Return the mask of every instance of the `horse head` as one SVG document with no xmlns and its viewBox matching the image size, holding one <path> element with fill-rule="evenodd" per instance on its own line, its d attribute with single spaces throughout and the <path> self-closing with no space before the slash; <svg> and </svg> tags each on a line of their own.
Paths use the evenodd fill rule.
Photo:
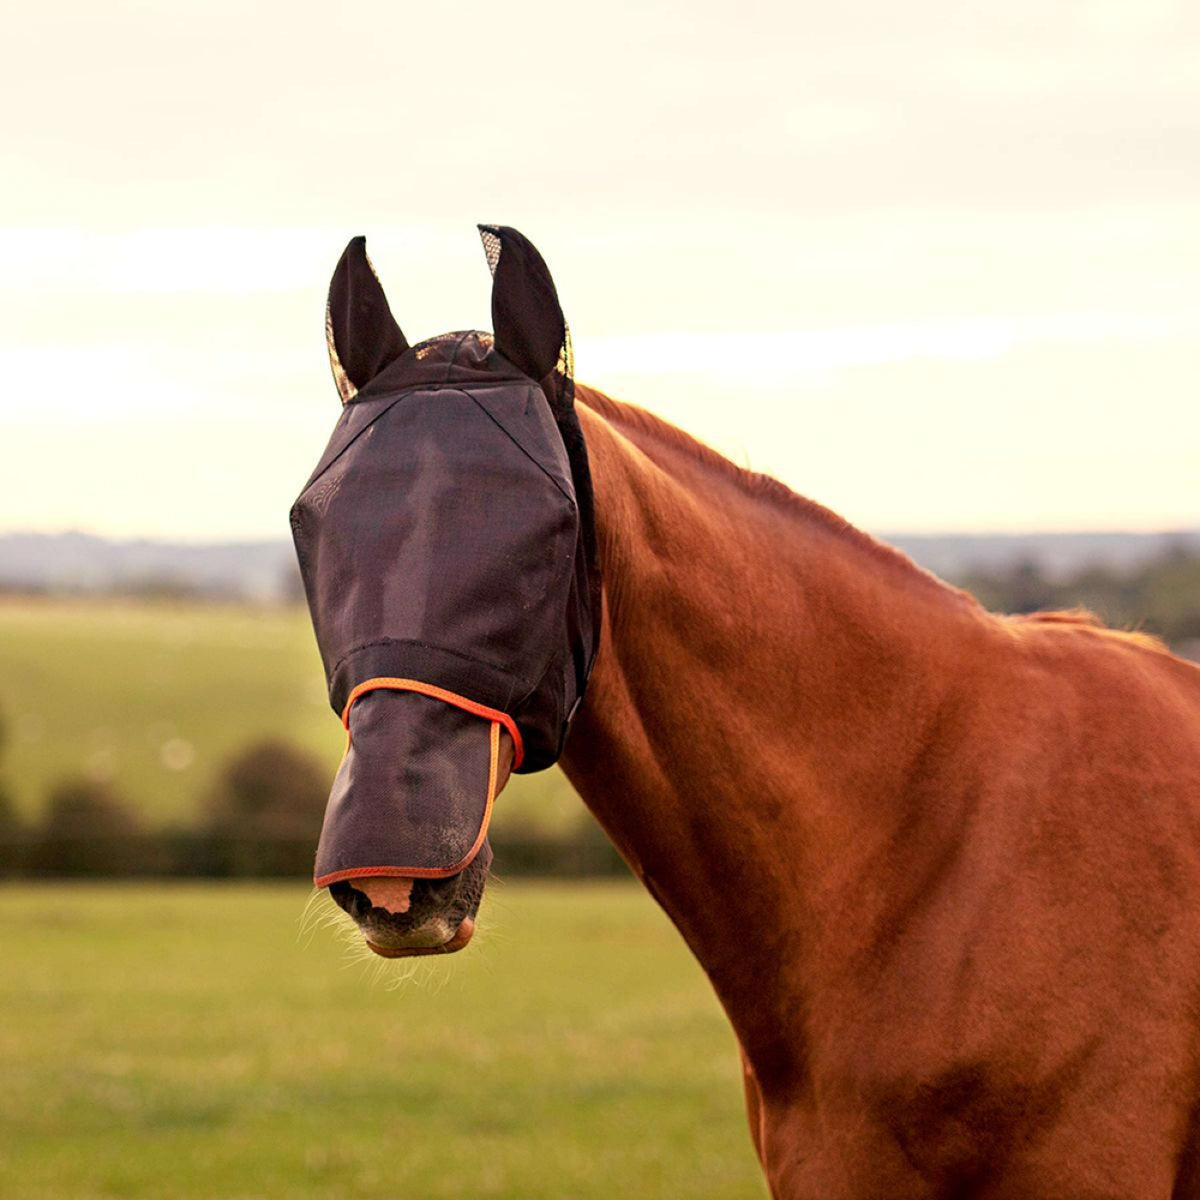
<svg viewBox="0 0 1200 1200">
<path fill-rule="evenodd" d="M 599 589 L 587 455 L 574 411 L 569 336 L 552 279 L 535 247 L 510 227 L 479 226 L 493 279 L 493 335 L 475 331 L 444 334 L 410 347 L 394 317 L 359 237 L 351 241 L 333 273 L 326 318 L 329 357 L 343 409 L 327 448 L 291 512 L 293 535 L 333 707 L 347 729 L 347 749 L 331 789 L 313 878 L 356 920 L 370 948 L 387 957 L 457 951 L 470 940 L 492 857 L 486 836 L 493 804 L 512 771 L 539 771 L 555 762 L 588 680 L 598 637 Z"/>
</svg>

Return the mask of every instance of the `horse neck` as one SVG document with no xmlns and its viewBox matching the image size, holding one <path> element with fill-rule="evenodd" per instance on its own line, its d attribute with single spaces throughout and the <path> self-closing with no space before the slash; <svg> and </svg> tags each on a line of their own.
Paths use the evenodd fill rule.
<svg viewBox="0 0 1200 1200">
<path fill-rule="evenodd" d="M 973 602 L 774 482 L 755 480 L 652 419 L 581 388 L 581 417 L 592 467 L 605 601 L 601 645 L 590 687 L 562 759 L 567 775 L 637 873 L 674 921 L 710 977 L 760 1078 L 795 1070 L 796 1028 L 817 975 L 818 947 L 811 936 L 860 885 L 867 854 L 905 824 L 905 783 L 926 748 L 981 619 Z"/>
</svg>

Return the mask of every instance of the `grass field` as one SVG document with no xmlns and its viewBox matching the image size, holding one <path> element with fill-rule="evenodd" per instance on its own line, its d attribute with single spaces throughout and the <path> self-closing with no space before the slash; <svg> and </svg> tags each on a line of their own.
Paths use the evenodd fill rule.
<svg viewBox="0 0 1200 1200">
<path fill-rule="evenodd" d="M 292 885 L 0 886 L 0 1199 L 212 1198 L 231 1200 L 505 1197 L 520 1198 L 749 1198 L 765 1196 L 745 1126 L 735 1043 L 707 983 L 664 917 L 633 883 L 558 885 L 498 884 L 487 896 L 477 942 L 460 955 L 417 967 L 417 978 L 403 983 L 402 964 L 361 961 L 330 928 L 300 929 L 307 891 Z"/>
<path fill-rule="evenodd" d="M 8 737 L 0 752 L 0 780 L 8 783 L 19 811 L 32 818 L 42 810 L 49 787 L 70 774 L 108 780 L 153 825 L 190 822 L 224 761 L 252 740 L 267 735 L 281 736 L 320 758 L 331 778 L 344 747 L 344 732 L 327 703 L 322 672 L 306 610 L 124 601 L 8 600 L 0 601 L 0 718 Z M 497 829 L 515 820 L 540 829 L 560 830 L 581 819 L 581 806 L 559 772 L 514 779 L 496 810 Z"/>
</svg>

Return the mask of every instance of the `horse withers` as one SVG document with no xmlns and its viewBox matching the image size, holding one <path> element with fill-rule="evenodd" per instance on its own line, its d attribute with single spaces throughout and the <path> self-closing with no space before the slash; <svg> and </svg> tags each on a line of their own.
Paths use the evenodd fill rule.
<svg viewBox="0 0 1200 1200">
<path fill-rule="evenodd" d="M 560 763 L 627 861 L 674 921 L 710 978 L 741 1044 L 751 1132 L 774 1196 L 794 1198 L 1200 1198 L 1200 672 L 1149 638 L 1106 630 L 1082 613 L 1001 618 L 775 481 L 743 471 L 650 415 L 572 383 L 567 329 L 545 263 L 515 230 L 483 227 L 493 281 L 493 334 L 457 333 L 408 347 L 358 241 L 350 244 L 331 285 L 328 335 L 343 411 L 330 446 L 292 513 L 296 540 L 333 704 L 350 738 L 317 851 L 317 878 L 356 919 L 373 949 L 390 954 L 452 952 L 469 942 L 490 862 L 486 823 L 509 772 Z"/>
</svg>

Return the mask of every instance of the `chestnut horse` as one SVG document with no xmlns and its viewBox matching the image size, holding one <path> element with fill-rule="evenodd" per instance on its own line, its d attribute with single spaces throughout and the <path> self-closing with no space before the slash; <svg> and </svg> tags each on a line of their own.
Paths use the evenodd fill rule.
<svg viewBox="0 0 1200 1200">
<path fill-rule="evenodd" d="M 648 413 L 579 386 L 576 409 L 590 463 L 603 600 L 595 669 L 560 758 L 568 777 L 642 882 L 669 915 L 710 978 L 740 1042 L 752 1137 L 774 1197 L 796 1200 L 1200 1198 L 1200 671 L 1147 637 L 1108 630 L 1083 613 L 1000 617 L 776 481 L 744 471 Z M 368 928 L 413 904 L 445 904 L 451 881 L 388 877 L 343 881 L 341 900 Z M 438 936 L 465 944 L 457 912 Z M 499 774 L 505 778 L 513 747 L 505 732 Z"/>
</svg>

